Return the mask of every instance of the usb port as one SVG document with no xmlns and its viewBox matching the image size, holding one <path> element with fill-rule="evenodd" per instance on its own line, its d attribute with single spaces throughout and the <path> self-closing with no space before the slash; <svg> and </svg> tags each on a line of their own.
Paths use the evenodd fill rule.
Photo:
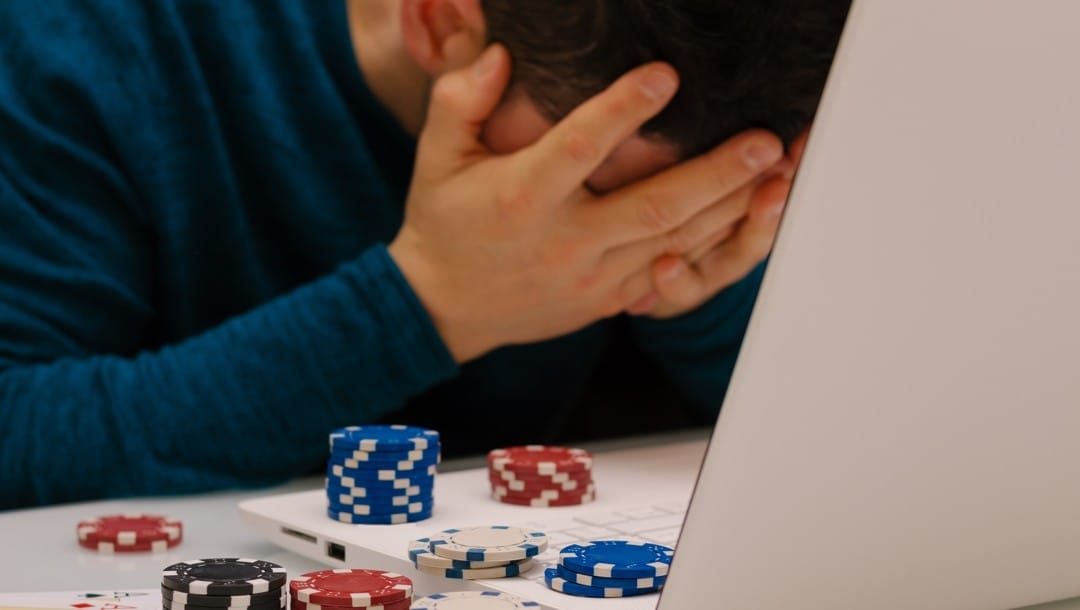
<svg viewBox="0 0 1080 610">
<path fill-rule="evenodd" d="M 333 542 L 327 542 L 327 555 L 332 558 L 345 562 L 345 548 L 343 545 Z"/>
<path fill-rule="evenodd" d="M 283 527 L 281 529 L 282 533 L 305 541 L 314 544 L 317 542 L 317 538 L 314 536 L 305 532 L 300 531 L 289 528 Z"/>
</svg>

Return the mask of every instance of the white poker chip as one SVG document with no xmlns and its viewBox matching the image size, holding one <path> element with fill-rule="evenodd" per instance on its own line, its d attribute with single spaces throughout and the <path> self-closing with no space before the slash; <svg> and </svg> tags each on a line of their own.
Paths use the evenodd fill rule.
<svg viewBox="0 0 1080 610">
<path fill-rule="evenodd" d="M 433 594 L 413 601 L 411 610 L 515 610 L 540 608 L 540 604 L 506 593 L 491 591 L 461 591 L 455 592 Z"/>
<path fill-rule="evenodd" d="M 544 551 L 548 545 L 548 537 L 542 532 L 530 531 L 522 528 L 497 525 L 444 530 L 423 540 L 428 543 L 432 552 L 443 557 L 471 561 L 513 561 L 535 556 Z"/>
<path fill-rule="evenodd" d="M 532 568 L 534 562 L 534 558 L 529 558 L 510 562 L 506 565 L 495 567 L 470 569 L 448 568 L 438 568 L 423 566 L 415 563 L 415 567 L 421 572 L 445 578 L 473 580 L 478 579 L 492 579 L 518 576 Z"/>
<path fill-rule="evenodd" d="M 443 569 L 476 569 L 498 567 L 507 565 L 508 561 L 470 561 L 445 558 L 435 554 L 431 551 L 428 539 L 410 541 L 408 547 L 409 558 L 419 567 L 425 567 Z"/>
</svg>

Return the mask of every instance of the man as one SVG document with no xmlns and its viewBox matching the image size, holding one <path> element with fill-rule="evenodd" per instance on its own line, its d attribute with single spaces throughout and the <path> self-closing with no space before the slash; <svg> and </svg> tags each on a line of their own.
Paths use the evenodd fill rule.
<svg viewBox="0 0 1080 610">
<path fill-rule="evenodd" d="M 114 2 L 0 3 L 0 430 L 0 507 L 136 494 L 177 493 L 274 482 L 318 467 L 329 429 L 390 416 L 417 399 L 453 449 L 476 450 L 535 438 L 536 404 L 556 408 L 582 385 L 617 313 L 629 312 L 636 339 L 695 400 L 716 412 L 732 365 L 793 167 L 774 134 L 723 132 L 777 121 L 806 126 L 844 13 L 824 1 L 806 31 L 739 3 L 634 1 L 512 2 L 505 0 L 372 0 L 311 2 Z M 802 92 L 798 99 L 749 109 L 754 64 L 774 67 L 772 78 Z M 719 97 L 702 66 L 729 61 L 729 108 L 709 108 Z M 593 69 L 589 48 L 632 51 Z M 721 57 L 710 28 L 722 26 L 730 38 Z M 550 44 L 554 57 L 530 51 Z M 651 61 L 669 53 L 673 65 Z"/>
</svg>

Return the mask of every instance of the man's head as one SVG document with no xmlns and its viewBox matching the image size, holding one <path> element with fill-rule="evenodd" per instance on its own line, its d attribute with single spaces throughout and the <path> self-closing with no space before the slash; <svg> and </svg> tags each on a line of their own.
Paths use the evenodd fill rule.
<svg viewBox="0 0 1080 610">
<path fill-rule="evenodd" d="M 660 60 L 671 64 L 679 74 L 681 88 L 666 109 L 647 123 L 589 179 L 594 190 L 608 190 L 716 146 L 734 134 L 753 127 L 771 130 L 788 143 L 810 124 L 851 0 L 406 0 L 404 24 L 407 45 L 419 64 L 433 74 L 459 67 L 476 56 L 488 42 L 500 42 L 508 48 L 513 62 L 511 88 L 485 130 L 485 140 L 495 152 L 508 152 L 529 144 L 578 105 L 608 86 L 622 74 L 646 62 Z M 435 39 L 443 40 L 444 55 L 434 62 L 429 52 L 440 44 Z"/>
</svg>

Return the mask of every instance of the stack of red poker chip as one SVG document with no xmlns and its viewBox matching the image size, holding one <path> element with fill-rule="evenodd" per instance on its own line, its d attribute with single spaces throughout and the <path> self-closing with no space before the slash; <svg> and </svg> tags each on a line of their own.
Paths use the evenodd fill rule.
<svg viewBox="0 0 1080 610">
<path fill-rule="evenodd" d="M 555 446 L 529 445 L 492 450 L 488 455 L 489 478 L 492 488 L 492 497 L 500 502 L 524 506 L 547 507 L 580 505 L 595 499 L 595 484 L 592 478 L 592 455 L 583 449 Z"/>
<path fill-rule="evenodd" d="M 182 540 L 182 525 L 180 521 L 159 515 L 139 514 L 116 514 L 80 521 L 77 526 L 78 545 L 103 553 L 126 552 L 162 551 L 177 546 Z"/>
<path fill-rule="evenodd" d="M 404 575 L 373 569 L 350 569 L 349 568 L 311 572 L 298 577 L 289 583 L 292 610 L 354 610 L 368 608 L 378 608 L 382 610 L 410 610 L 413 594 L 412 581 Z"/>
</svg>

